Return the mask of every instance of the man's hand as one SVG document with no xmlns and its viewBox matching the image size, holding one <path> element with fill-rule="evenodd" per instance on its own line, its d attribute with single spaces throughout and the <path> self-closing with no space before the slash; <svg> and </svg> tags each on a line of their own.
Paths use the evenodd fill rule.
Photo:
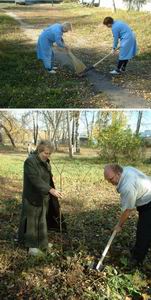
<svg viewBox="0 0 151 300">
<path fill-rule="evenodd" d="M 52 187 L 49 191 L 49 193 L 58 198 L 62 198 L 62 196 L 61 192 L 60 192 L 53 188 Z"/>
</svg>

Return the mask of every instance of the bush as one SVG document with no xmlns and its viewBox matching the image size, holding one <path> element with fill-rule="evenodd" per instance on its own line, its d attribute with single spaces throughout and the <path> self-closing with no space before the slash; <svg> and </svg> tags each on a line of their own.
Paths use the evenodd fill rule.
<svg viewBox="0 0 151 300">
<path fill-rule="evenodd" d="M 101 158 L 116 162 L 122 157 L 131 161 L 139 160 L 140 159 L 142 154 L 141 152 L 142 140 L 139 135 L 136 135 L 132 133 L 131 129 L 126 129 L 126 130 L 121 127 L 120 123 L 116 123 L 112 125 L 111 125 L 106 128 L 103 129 L 99 135 L 98 139 L 98 143 L 100 147 L 101 152 L 100 153 Z"/>
</svg>

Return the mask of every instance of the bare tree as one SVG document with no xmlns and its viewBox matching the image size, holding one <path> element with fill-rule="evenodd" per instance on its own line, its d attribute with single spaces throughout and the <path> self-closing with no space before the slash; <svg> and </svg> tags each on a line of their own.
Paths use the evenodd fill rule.
<svg viewBox="0 0 151 300">
<path fill-rule="evenodd" d="M 42 112 L 48 133 L 49 139 L 55 144 L 55 148 L 56 150 L 58 149 L 58 145 L 59 133 L 58 134 L 59 129 L 59 125 L 60 125 L 63 113 L 62 111 L 46 111 Z"/>
<path fill-rule="evenodd" d="M 128 11 L 133 10 L 131 9 L 136 9 L 136 10 L 140 11 L 140 9 L 144 3 L 145 5 L 147 1 L 145 0 L 122 0 L 127 3 Z"/>
<path fill-rule="evenodd" d="M 0 112 L 0 129 L 3 129 L 8 137 L 11 143 L 14 148 L 16 147 L 14 139 L 12 132 L 14 127 L 14 119 L 9 113 L 5 112 Z"/>
<path fill-rule="evenodd" d="M 32 130 L 33 138 L 34 145 L 36 146 L 38 140 L 39 130 L 39 120 L 40 112 L 38 111 L 29 111 L 23 115 L 22 118 L 22 122 L 23 126 L 27 126 Z"/>
</svg>

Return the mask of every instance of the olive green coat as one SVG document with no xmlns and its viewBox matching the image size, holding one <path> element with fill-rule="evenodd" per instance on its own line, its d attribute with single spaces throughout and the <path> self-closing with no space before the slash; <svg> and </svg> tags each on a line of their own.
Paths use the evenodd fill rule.
<svg viewBox="0 0 151 300">
<path fill-rule="evenodd" d="M 23 243 L 26 247 L 46 249 L 48 245 L 47 226 L 47 219 L 46 217 L 48 209 L 49 203 L 49 199 L 51 199 L 49 192 L 50 188 L 54 187 L 52 176 L 51 169 L 48 159 L 46 162 L 41 161 L 36 152 L 35 152 L 26 159 L 24 163 L 24 174 L 23 187 L 22 210 L 18 235 L 19 237 L 19 241 Z"/>
</svg>

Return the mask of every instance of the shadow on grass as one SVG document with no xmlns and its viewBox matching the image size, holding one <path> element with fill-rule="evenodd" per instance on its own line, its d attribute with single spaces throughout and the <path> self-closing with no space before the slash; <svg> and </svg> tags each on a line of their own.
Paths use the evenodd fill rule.
<svg viewBox="0 0 151 300">
<path fill-rule="evenodd" d="M 86 79 L 77 80 L 77 76 L 69 70 L 67 70 L 60 68 L 56 76 L 52 76 L 45 71 L 40 62 L 36 58 L 36 53 L 34 47 L 29 44 L 24 44 L 17 40 L 15 41 L 4 41 L 1 43 L 1 47 L 0 86 L 1 84 L 0 93 L 0 102 L 1 108 L 9 107 L 18 108 L 42 108 L 40 107 L 46 108 L 69 107 L 67 108 L 80 106 L 85 107 L 83 100 L 89 97 L 89 90 L 91 94 L 91 90 L 87 83 Z"/>
</svg>

